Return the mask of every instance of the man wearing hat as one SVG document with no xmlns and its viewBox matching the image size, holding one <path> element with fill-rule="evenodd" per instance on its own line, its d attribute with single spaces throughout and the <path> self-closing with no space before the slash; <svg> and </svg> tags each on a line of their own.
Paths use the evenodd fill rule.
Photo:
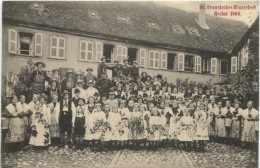
<svg viewBox="0 0 260 168">
<path fill-rule="evenodd" d="M 124 65 L 122 67 L 122 75 L 126 76 L 124 77 L 129 77 L 131 72 L 130 68 L 128 64 L 128 59 L 125 59 L 124 61 Z"/>
<path fill-rule="evenodd" d="M 87 89 L 89 81 L 91 80 L 95 83 L 93 83 L 95 87 L 96 80 L 97 82 L 97 78 L 94 74 L 93 76 L 93 72 L 92 74 L 93 70 L 92 68 L 88 68 L 86 69 L 87 73 L 84 77 L 85 84 L 84 88 Z"/>
<path fill-rule="evenodd" d="M 134 80 L 138 80 L 137 79 L 139 76 L 139 69 L 137 65 L 137 61 L 133 61 L 133 66 L 131 68 L 131 75 Z"/>
<path fill-rule="evenodd" d="M 65 90 L 63 93 L 63 98 L 60 103 L 60 112 L 59 117 L 60 135 L 61 138 L 60 143 L 60 147 L 64 147 L 65 143 L 65 133 L 67 133 L 67 140 L 70 148 L 71 146 L 72 148 L 71 144 L 72 126 L 72 122 L 73 114 L 75 114 L 75 108 L 74 103 L 70 100 L 69 99 L 69 92 Z"/>
<path fill-rule="evenodd" d="M 102 62 L 98 64 L 98 66 L 97 70 L 98 76 L 97 76 L 99 80 L 102 76 L 103 72 L 107 73 L 107 69 L 106 58 L 104 55 L 101 59 Z"/>
<path fill-rule="evenodd" d="M 33 71 L 30 77 L 29 81 L 32 85 L 32 90 L 34 94 L 40 94 L 44 92 L 45 92 L 45 81 L 50 81 L 50 78 L 48 77 L 46 72 L 42 70 L 45 66 L 46 65 L 42 62 L 36 62 L 34 65 L 37 69 Z"/>
<path fill-rule="evenodd" d="M 118 79 L 121 75 L 122 71 L 121 65 L 120 67 L 119 61 L 115 60 L 114 63 L 114 65 L 110 66 L 107 67 L 107 68 L 112 70 L 112 77 L 117 77 Z"/>
<path fill-rule="evenodd" d="M 85 98 L 85 90 L 83 88 L 83 81 L 82 80 L 78 80 L 76 83 L 76 87 L 72 89 L 72 97 L 73 97 L 76 95 L 74 94 L 75 92 L 74 93 L 75 89 L 79 89 L 80 90 L 79 95 L 79 97 L 84 98 Z"/>
<path fill-rule="evenodd" d="M 112 86 L 112 83 L 110 79 L 109 80 L 105 71 L 102 75 L 102 76 L 99 80 L 98 78 L 97 85 L 96 84 L 97 88 L 99 91 L 101 97 L 108 97 L 110 87 Z"/>
<path fill-rule="evenodd" d="M 64 79 L 63 79 L 62 83 L 61 90 L 63 93 L 66 89 L 69 93 L 69 97 L 72 97 L 72 88 L 76 87 L 75 86 L 75 83 L 73 79 L 73 74 L 74 74 L 72 70 L 68 70 L 67 75 L 68 76 Z"/>
<path fill-rule="evenodd" d="M 88 84 L 88 87 L 85 92 L 85 98 L 86 102 L 89 98 L 89 97 L 94 96 L 95 93 L 99 93 L 97 89 L 92 86 L 94 85 L 92 80 L 90 80 Z"/>
</svg>

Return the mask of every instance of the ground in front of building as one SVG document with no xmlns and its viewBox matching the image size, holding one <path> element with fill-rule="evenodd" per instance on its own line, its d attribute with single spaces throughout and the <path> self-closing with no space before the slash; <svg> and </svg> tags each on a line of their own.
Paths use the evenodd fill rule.
<svg viewBox="0 0 260 168">
<path fill-rule="evenodd" d="M 249 168 L 257 167 L 258 163 L 256 150 L 246 149 L 240 147 L 223 144 L 213 143 L 208 143 L 206 149 L 206 153 L 196 152 L 186 152 L 181 150 L 168 147 L 166 148 L 160 148 L 155 150 L 141 149 L 137 150 L 131 149 L 109 150 L 110 151 L 91 152 L 88 148 L 84 151 L 68 149 L 60 149 L 52 146 L 45 150 L 44 149 L 40 150 L 29 147 L 25 148 L 24 150 L 10 153 L 2 152 L 2 167 L 33 167 L 31 168 L 40 167 L 42 168 L 47 167 L 63 167 L 67 168 L 74 167 L 89 167 L 93 168 L 98 167 L 108 167 L 119 168 L 123 167 L 144 168 L 148 167 L 151 168 L 187 168 L 185 167 L 209 168 L 222 167 L 220 168 L 241 167 L 251 167 Z"/>
</svg>

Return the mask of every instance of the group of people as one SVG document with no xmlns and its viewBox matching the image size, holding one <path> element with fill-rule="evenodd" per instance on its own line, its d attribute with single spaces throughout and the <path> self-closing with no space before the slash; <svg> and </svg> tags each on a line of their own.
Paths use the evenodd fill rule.
<svg viewBox="0 0 260 168">
<path fill-rule="evenodd" d="M 83 149 L 87 146 L 96 149 L 105 149 L 119 147 L 136 147 L 134 148 L 147 147 L 156 148 L 160 146 L 170 145 L 176 147 L 181 147 L 187 150 L 192 150 L 205 151 L 205 142 L 210 140 L 225 143 L 231 143 L 256 144 L 258 140 L 258 110 L 253 108 L 253 101 L 248 101 L 246 109 L 241 109 L 239 99 L 227 93 L 226 87 L 221 94 L 216 94 L 215 88 L 204 90 L 196 87 L 192 88 L 179 88 L 170 83 L 160 74 L 152 78 L 146 72 L 142 72 L 139 76 L 139 70 L 136 62 L 131 66 L 128 65 L 128 60 L 124 60 L 124 65 L 120 65 L 116 60 L 114 65 L 106 64 L 106 58 L 102 58 L 102 62 L 98 66 L 98 76 L 92 75 L 93 69 L 88 68 L 86 77 L 68 70 L 67 77 L 60 81 L 58 70 L 54 70 L 52 76 L 47 76 L 42 69 L 45 65 L 41 62 L 34 63 L 37 68 L 32 74 L 30 80 L 33 92 L 32 101 L 26 105 L 26 95 L 11 96 L 11 102 L 4 110 L 3 117 L 9 118 L 8 130 L 5 139 L 6 143 L 12 145 L 23 142 L 26 145 L 30 144 L 36 146 L 58 145 L 62 149 L 67 143 L 69 147 L 74 148 Z M 108 79 L 107 74 L 107 69 L 112 69 L 112 80 Z M 49 88 L 42 84 L 45 80 L 49 82 Z"/>
</svg>

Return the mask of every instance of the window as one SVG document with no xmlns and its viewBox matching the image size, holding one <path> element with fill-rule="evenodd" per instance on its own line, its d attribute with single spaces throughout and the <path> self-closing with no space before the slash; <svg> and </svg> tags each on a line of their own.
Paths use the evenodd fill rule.
<svg viewBox="0 0 260 168">
<path fill-rule="evenodd" d="M 150 52 L 149 50 L 149 66 L 150 68 L 154 68 L 159 69 L 159 59 L 160 55 L 159 57 L 160 53 L 157 51 L 155 51 L 151 50 Z"/>
<path fill-rule="evenodd" d="M 195 56 L 195 72 L 201 73 L 201 57 L 199 56 Z"/>
<path fill-rule="evenodd" d="M 9 53 L 13 53 L 16 54 L 17 52 L 17 32 L 15 30 L 11 29 L 9 29 L 9 48 L 8 46 Z"/>
<path fill-rule="evenodd" d="M 167 53 L 165 52 L 161 52 L 161 69 L 167 69 Z"/>
<path fill-rule="evenodd" d="M 217 74 L 217 58 L 211 58 L 211 74 Z"/>
<path fill-rule="evenodd" d="M 65 59 L 65 38 L 61 37 L 51 36 L 50 51 L 50 58 Z"/>
<path fill-rule="evenodd" d="M 114 50 L 115 46 L 111 44 L 104 44 L 103 47 L 103 56 L 105 56 L 107 61 L 105 62 L 113 62 L 114 58 Z"/>
<path fill-rule="evenodd" d="M 131 65 L 133 62 L 133 61 L 137 61 L 137 53 L 138 49 L 136 48 L 128 48 L 128 52 L 127 50 L 128 56 L 128 60 Z"/>
<path fill-rule="evenodd" d="M 168 53 L 167 60 L 167 69 L 172 70 L 174 70 L 174 62 L 176 55 L 177 54 L 172 53 Z"/>
<path fill-rule="evenodd" d="M 225 75 L 228 74 L 228 64 L 227 60 L 221 60 L 220 63 L 221 72 L 220 73 L 221 75 Z"/>
<path fill-rule="evenodd" d="M 185 55 L 185 71 L 189 72 L 193 72 L 194 70 L 194 56 L 190 55 Z"/>
<path fill-rule="evenodd" d="M 121 65 L 126 58 L 127 60 L 127 47 L 119 45 L 118 47 L 117 45 L 117 60 Z"/>
<path fill-rule="evenodd" d="M 101 62 L 101 59 L 103 55 L 103 44 L 99 42 L 96 42 L 96 60 L 97 62 Z"/>
<path fill-rule="evenodd" d="M 237 57 L 233 56 L 235 57 L 231 57 L 231 74 L 237 73 Z"/>
<path fill-rule="evenodd" d="M 145 67 L 145 63 L 146 51 L 145 49 L 140 49 L 139 63 L 139 66 L 144 67 Z"/>
<path fill-rule="evenodd" d="M 9 29 L 9 35 L 8 49 L 9 53 L 10 53 L 22 55 L 34 56 L 32 55 L 41 56 L 42 54 L 42 34 L 38 33 L 34 34 L 26 32 L 18 32 L 12 29 Z"/>
<path fill-rule="evenodd" d="M 184 64 L 185 58 L 184 54 L 178 54 L 178 71 L 184 71 Z"/>
<path fill-rule="evenodd" d="M 80 60 L 93 61 L 93 42 L 82 40 L 80 42 Z"/>
<path fill-rule="evenodd" d="M 206 58 L 202 58 L 202 69 L 201 70 L 203 74 L 209 74 L 211 69 L 210 64 L 210 59 Z"/>
</svg>

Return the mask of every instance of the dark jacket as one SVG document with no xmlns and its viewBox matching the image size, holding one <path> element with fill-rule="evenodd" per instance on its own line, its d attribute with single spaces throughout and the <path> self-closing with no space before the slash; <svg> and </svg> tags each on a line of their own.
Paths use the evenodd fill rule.
<svg viewBox="0 0 260 168">
<path fill-rule="evenodd" d="M 98 73 L 97 78 L 100 79 L 102 75 L 103 72 L 107 72 L 107 65 L 102 62 L 98 64 L 97 73 Z"/>
</svg>

